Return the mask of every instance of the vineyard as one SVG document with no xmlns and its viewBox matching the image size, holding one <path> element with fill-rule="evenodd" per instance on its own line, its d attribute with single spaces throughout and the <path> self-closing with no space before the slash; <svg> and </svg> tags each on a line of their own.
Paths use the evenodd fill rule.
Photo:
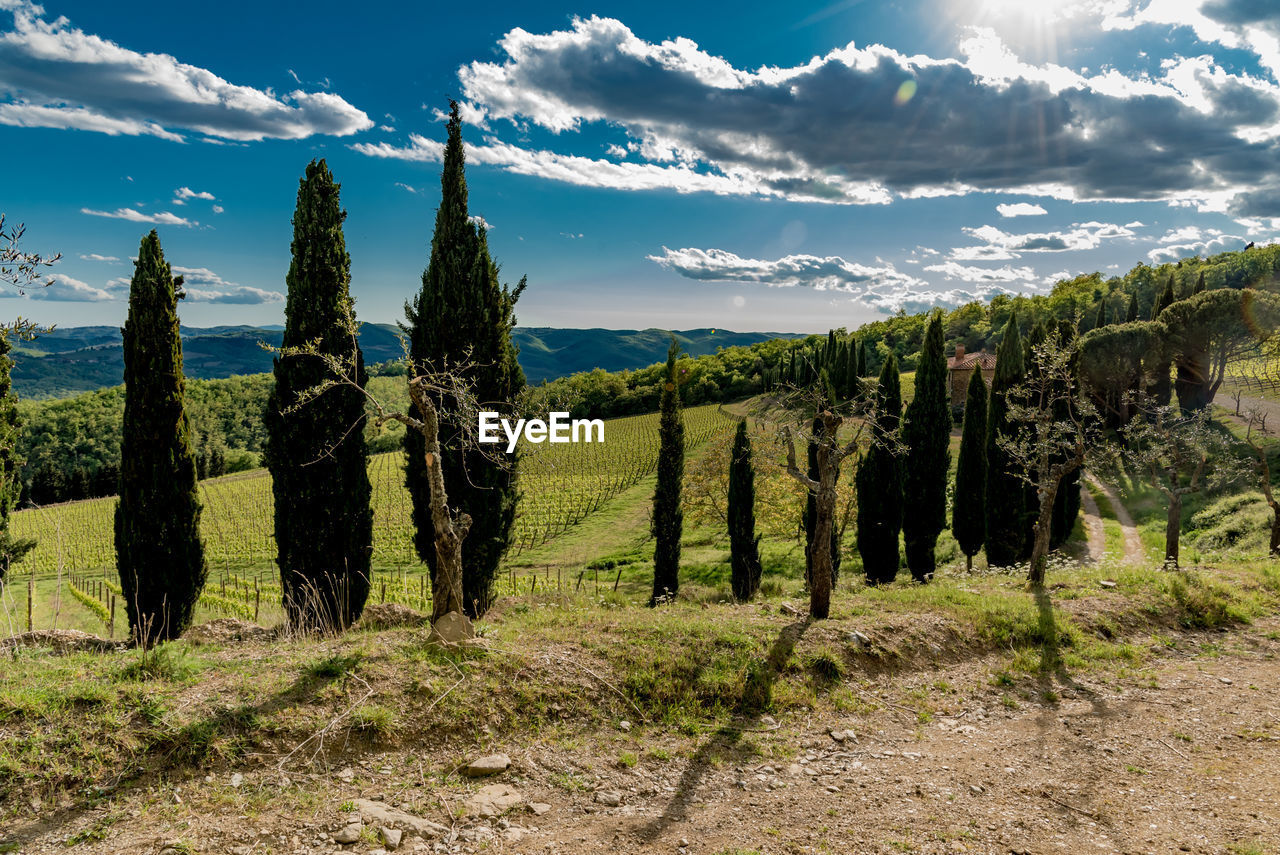
<svg viewBox="0 0 1280 855">
<path fill-rule="evenodd" d="M 657 461 L 657 414 L 607 420 L 604 443 L 521 445 L 521 497 L 514 535 L 513 554 L 545 544 L 569 531 L 606 502 L 653 472 Z M 262 621 L 278 614 L 280 591 L 274 564 L 273 501 L 269 472 L 261 469 L 200 482 L 203 506 L 201 524 L 211 576 L 199 603 L 206 613 Z M 120 596 L 114 573 L 113 497 L 22 510 L 14 514 L 11 527 L 15 536 L 35 538 L 38 546 L 12 570 L 14 579 L 65 580 L 68 595 L 107 626 L 111 622 L 112 596 Z M 403 456 L 397 451 L 372 456 L 370 464 L 375 521 L 373 599 L 427 609 L 431 600 L 427 582 L 412 545 L 411 506 L 402 476 Z M 685 409 L 686 444 L 690 449 L 731 431 L 735 420 L 716 405 Z M 515 586 L 515 579 L 505 579 L 505 587 Z"/>
</svg>

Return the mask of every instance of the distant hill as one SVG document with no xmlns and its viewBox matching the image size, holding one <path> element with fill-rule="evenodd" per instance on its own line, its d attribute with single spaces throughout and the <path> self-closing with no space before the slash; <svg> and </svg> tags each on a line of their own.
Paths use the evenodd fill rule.
<svg viewBox="0 0 1280 855">
<path fill-rule="evenodd" d="M 111 326 L 62 327 L 15 348 L 14 388 L 21 398 L 34 399 L 60 397 L 120 384 L 123 376 L 120 328 Z M 613 371 L 646 367 L 665 358 L 670 332 L 658 329 L 636 330 L 516 328 L 514 337 L 527 378 L 532 384 L 598 368 Z M 226 326 L 201 328 L 182 327 L 185 371 L 189 377 L 211 379 L 271 371 L 272 357 L 258 342 L 279 346 L 282 332 L 279 327 Z M 789 333 L 740 333 L 716 329 L 697 329 L 674 332 L 685 351 L 694 356 L 713 353 L 719 348 L 797 336 Z M 402 352 L 395 325 L 363 324 L 361 332 L 361 344 L 367 364 L 399 359 Z"/>
</svg>

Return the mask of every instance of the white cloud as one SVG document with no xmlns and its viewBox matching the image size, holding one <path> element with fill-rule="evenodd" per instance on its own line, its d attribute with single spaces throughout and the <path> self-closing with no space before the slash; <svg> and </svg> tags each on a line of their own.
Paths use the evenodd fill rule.
<svg viewBox="0 0 1280 855">
<path fill-rule="evenodd" d="M 400 187 L 401 188 L 412 194 L 416 194 L 420 193 L 420 190 L 412 186 L 402 182 L 394 182 L 394 186 Z"/>
<path fill-rule="evenodd" d="M 82 254 L 79 257 L 84 260 L 112 263 L 119 262 L 120 258 L 113 256 L 108 256 L 95 253 Z"/>
<path fill-rule="evenodd" d="M 113 211 L 100 211 L 82 207 L 81 213 L 88 215 L 107 218 L 127 220 L 133 222 L 192 227 L 200 224 L 168 212 L 161 212 L 146 214 L 132 208 L 120 208 Z"/>
<path fill-rule="evenodd" d="M 54 274 L 49 285 L 45 287 L 37 287 L 26 289 L 27 296 L 34 300 L 57 302 L 98 302 L 111 300 L 112 296 L 106 291 L 63 274 Z"/>
<path fill-rule="evenodd" d="M 482 228 L 486 231 L 493 231 L 493 226 L 485 220 L 482 216 L 476 215 L 472 215 L 467 219 L 478 227 Z"/>
<path fill-rule="evenodd" d="M 1009 218 L 1021 216 L 1037 216 L 1047 214 L 1047 210 L 1039 205 L 1028 203 L 1016 203 L 1012 204 L 1001 204 L 997 206 L 997 211 L 1002 217 Z"/>
<path fill-rule="evenodd" d="M 219 214 L 224 213 L 225 209 L 223 206 L 214 204 L 211 209 L 213 214 Z"/>
<path fill-rule="evenodd" d="M 907 56 L 880 45 L 843 47 L 793 67 L 743 70 L 681 38 L 658 43 L 645 42 L 619 21 L 595 17 L 574 20 L 571 29 L 542 34 L 513 29 L 501 39 L 502 60 L 465 65 L 459 73 L 467 103 L 493 128 L 509 126 L 522 135 L 533 125 L 551 132 L 567 147 L 585 125 L 605 124 L 628 135 L 626 149 L 642 162 L 599 159 L 562 151 L 514 146 L 492 131 L 468 152 L 474 161 L 516 172 L 585 186 L 762 196 L 798 201 L 861 204 L 982 192 L 1001 192 L 1078 201 L 1156 200 L 1253 217 L 1280 216 L 1280 179 L 1271 178 L 1280 155 L 1280 87 L 1242 73 L 1230 73 L 1207 58 L 1173 61 L 1160 76 L 1126 77 L 1111 69 L 1092 76 L 1055 65 L 1034 66 L 1019 60 L 987 30 L 970 33 L 962 60 Z M 411 136 L 408 145 L 362 144 L 353 147 L 367 155 L 411 160 L 438 161 L 441 143 Z M 898 97 L 906 81 L 916 84 L 913 98 Z"/>
<path fill-rule="evenodd" d="M 1020 279 L 1035 280 L 1034 274 L 1028 267 L 1025 277 L 993 277 L 985 279 L 968 277 L 974 286 L 958 289 L 937 288 L 921 278 L 897 269 L 890 263 L 880 260 L 878 266 L 866 265 L 836 256 L 789 255 L 775 260 L 746 258 L 725 250 L 688 248 L 674 250 L 663 246 L 662 255 L 647 256 L 653 261 L 687 278 L 708 282 L 753 283 L 777 287 L 802 287 L 848 294 L 858 303 L 885 312 L 907 311 L 916 312 L 937 306 L 952 307 L 975 301 L 987 300 L 999 293 L 1016 294 L 1005 283 Z M 955 266 L 952 261 L 943 267 Z"/>
<path fill-rule="evenodd" d="M 1038 282 L 1039 278 L 1031 267 L 1012 268 L 1008 264 L 998 268 L 987 268 L 960 264 L 955 261 L 947 261 L 925 267 L 924 271 L 940 273 L 947 279 L 976 283 L 1022 283 L 1028 286 Z"/>
<path fill-rule="evenodd" d="M 196 192 L 185 186 L 175 190 L 174 195 L 173 204 L 178 205 L 185 205 L 187 200 L 192 199 L 201 200 L 214 201 L 215 197 L 210 193 L 206 191 Z"/>
<path fill-rule="evenodd" d="M 333 93 L 296 90 L 282 96 L 266 90 L 230 83 L 207 69 L 184 63 L 167 54 L 137 52 L 72 26 L 65 17 L 47 21 L 43 8 L 26 0 L 5 0 L 0 9 L 13 15 L 13 28 L 0 32 L 0 90 L 9 100 L 0 104 L 0 124 L 34 127 L 72 128 L 116 135 L 149 135 L 173 141 L 184 139 L 175 129 L 226 140 L 299 139 L 318 134 L 345 136 L 373 126 L 367 115 Z"/>
<path fill-rule="evenodd" d="M 227 281 L 210 269 L 172 266 L 172 272 L 184 278 L 185 300 L 191 302 L 202 302 L 222 304 L 236 304 L 247 305 L 284 302 L 284 294 Z"/>
<path fill-rule="evenodd" d="M 1247 238 L 1238 235 L 1228 234 L 1219 229 L 1187 226 L 1167 231 L 1159 240 L 1163 245 L 1150 250 L 1147 255 L 1154 262 L 1171 261 L 1186 257 L 1211 254 L 1231 249 L 1243 249 L 1248 242 Z"/>
<path fill-rule="evenodd" d="M 1054 252 L 1087 250 L 1097 248 L 1103 241 L 1134 237 L 1134 232 L 1127 227 L 1109 223 L 1090 222 L 1074 224 L 1069 230 L 1036 233 L 1012 234 L 989 225 L 962 228 L 964 232 L 982 241 L 982 245 L 954 248 L 950 254 L 950 258 L 961 261 L 1006 260 L 1019 258 L 1025 252 Z"/>
</svg>

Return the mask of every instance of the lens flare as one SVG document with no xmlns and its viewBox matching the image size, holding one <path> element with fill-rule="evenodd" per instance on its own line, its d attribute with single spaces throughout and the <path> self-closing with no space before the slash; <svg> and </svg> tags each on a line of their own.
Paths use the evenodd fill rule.
<svg viewBox="0 0 1280 855">
<path fill-rule="evenodd" d="M 904 105 L 911 100 L 916 93 L 917 89 L 917 83 L 910 79 L 905 81 L 899 86 L 894 98 L 895 104 L 899 106 Z"/>
</svg>

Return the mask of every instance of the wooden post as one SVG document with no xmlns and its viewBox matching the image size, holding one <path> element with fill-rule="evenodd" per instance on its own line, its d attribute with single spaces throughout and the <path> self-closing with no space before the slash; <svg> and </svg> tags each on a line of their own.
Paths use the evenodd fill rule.
<svg viewBox="0 0 1280 855">
<path fill-rule="evenodd" d="M 259 619 L 260 593 L 256 586 L 256 582 L 255 580 L 254 599 L 254 620 L 256 624 Z"/>
<path fill-rule="evenodd" d="M 386 601 L 386 583 L 387 582 L 383 581 L 380 586 L 380 602 L 385 603 Z"/>
<path fill-rule="evenodd" d="M 28 586 L 27 615 L 27 632 L 32 632 L 34 588 L 34 580 L 28 579 Z"/>
<path fill-rule="evenodd" d="M 114 633 L 116 610 L 116 596 L 113 592 L 110 596 L 110 617 L 108 626 L 109 632 L 109 638 L 114 639 Z"/>
</svg>

